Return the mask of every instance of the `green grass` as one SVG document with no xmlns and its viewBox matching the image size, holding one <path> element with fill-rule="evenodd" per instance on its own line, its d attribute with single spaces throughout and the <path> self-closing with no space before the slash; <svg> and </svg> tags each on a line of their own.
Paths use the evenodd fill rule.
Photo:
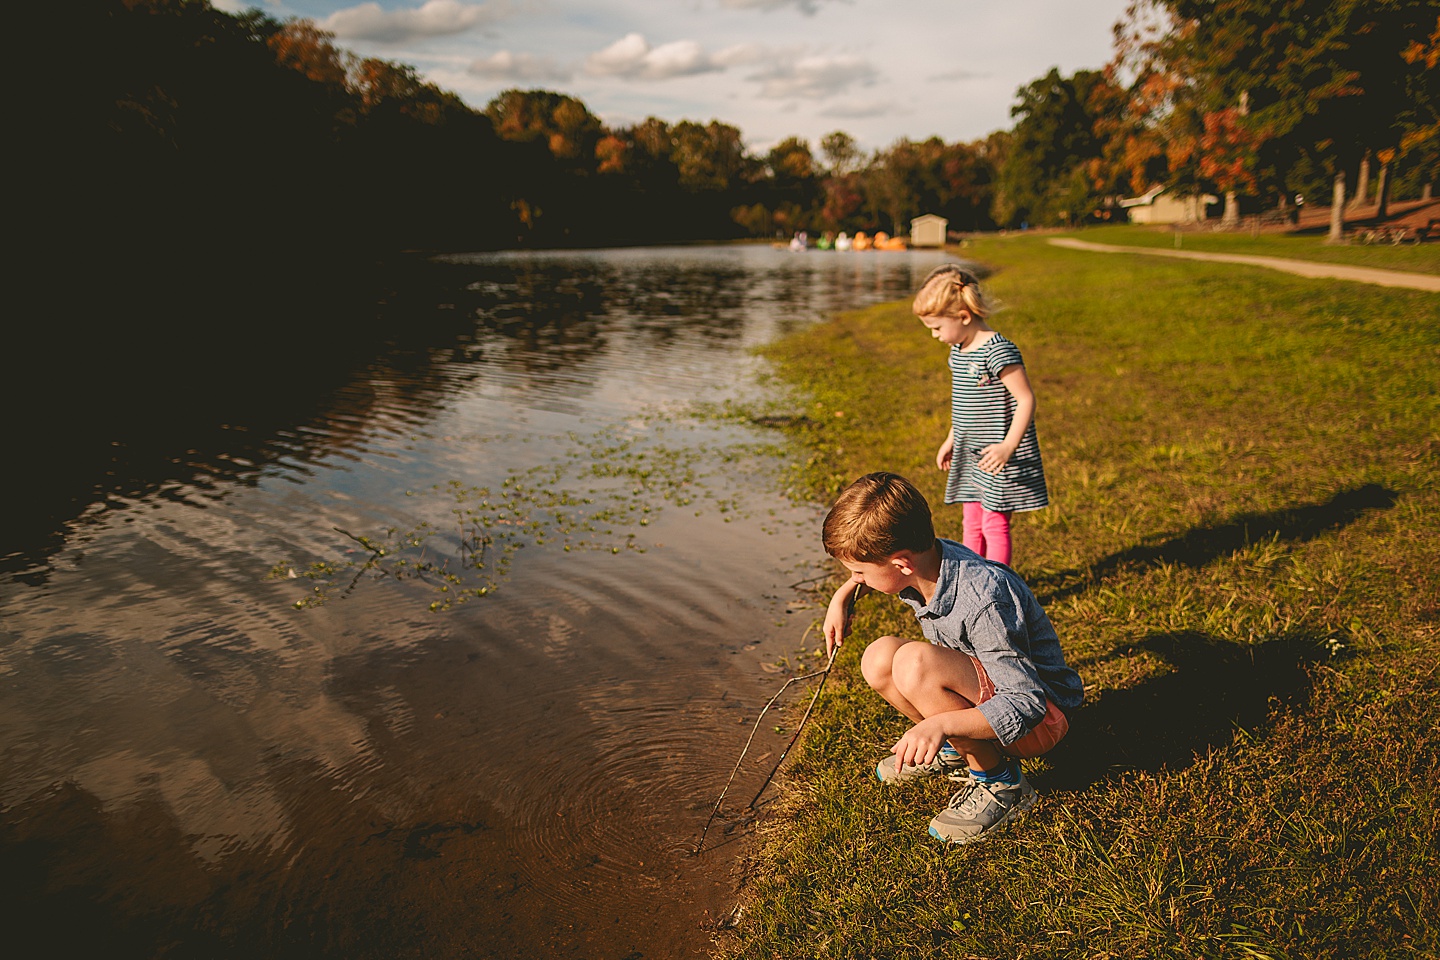
<svg viewBox="0 0 1440 960">
<path fill-rule="evenodd" d="M 866 599 L 774 810 L 762 826 L 742 921 L 719 947 L 725 957 L 1434 957 L 1440 950 L 1440 821 L 1437 814 L 1440 622 L 1440 401 L 1440 296 L 1216 264 L 1085 254 L 1025 237 L 978 242 L 965 253 L 999 268 L 990 287 L 1007 306 L 994 325 L 1022 347 L 1034 388 L 1053 505 L 1015 518 L 1016 566 L 1045 604 L 1088 691 L 1066 742 L 1027 770 L 1043 799 L 1026 819 L 987 844 L 947 851 L 924 835 L 927 821 L 947 798 L 942 783 L 881 787 L 871 770 L 906 725 L 865 686 L 857 667 L 865 640 L 885 631 L 919 637 L 913 618 L 893 598 Z M 949 423 L 944 347 L 926 337 L 903 303 L 851 314 L 788 338 L 769 352 L 795 390 L 793 432 L 803 448 L 794 488 L 823 503 L 861 472 L 890 468 L 913 478 L 932 501 L 940 534 L 959 539 L 959 508 L 944 506 L 932 456 Z"/>
<path fill-rule="evenodd" d="M 1167 227 L 1122 225 L 1091 228 L 1064 234 L 1085 240 L 1120 245 L 1175 249 L 1178 236 L 1179 249 L 1211 253 L 1230 253 L 1279 257 L 1430 274 L 1440 273 L 1440 242 L 1398 245 L 1380 244 L 1370 245 L 1353 242 L 1337 245 L 1327 244 L 1323 235 L 1253 234 L 1244 231 L 1222 232 L 1173 231 Z"/>
</svg>

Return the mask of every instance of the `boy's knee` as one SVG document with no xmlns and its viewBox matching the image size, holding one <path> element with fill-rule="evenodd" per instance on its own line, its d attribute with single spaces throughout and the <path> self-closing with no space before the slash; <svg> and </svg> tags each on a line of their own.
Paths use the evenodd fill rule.
<svg viewBox="0 0 1440 960">
<path fill-rule="evenodd" d="M 883 636 L 869 643 L 862 655 L 861 664 L 862 675 L 870 686 L 876 690 L 891 685 L 892 663 L 898 650 L 905 645 L 905 641 L 893 636 Z"/>
<path fill-rule="evenodd" d="M 896 650 L 892 658 L 891 671 L 894 684 L 908 696 L 921 691 L 925 688 L 932 673 L 934 648 L 930 644 L 920 643 L 912 643 L 903 648 Z"/>
</svg>

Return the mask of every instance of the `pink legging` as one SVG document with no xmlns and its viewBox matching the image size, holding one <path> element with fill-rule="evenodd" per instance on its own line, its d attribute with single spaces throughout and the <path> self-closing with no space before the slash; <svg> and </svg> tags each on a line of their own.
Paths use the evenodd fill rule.
<svg viewBox="0 0 1440 960">
<path fill-rule="evenodd" d="M 1012 555 L 1010 524 L 1011 512 L 994 512 L 983 508 L 979 502 L 963 502 L 963 545 L 988 559 L 1009 565 Z"/>
</svg>

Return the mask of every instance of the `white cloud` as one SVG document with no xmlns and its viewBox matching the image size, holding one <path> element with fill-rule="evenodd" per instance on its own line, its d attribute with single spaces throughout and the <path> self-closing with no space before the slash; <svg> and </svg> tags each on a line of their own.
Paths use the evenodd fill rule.
<svg viewBox="0 0 1440 960">
<path fill-rule="evenodd" d="M 892 101 L 870 99 L 845 101 L 831 105 L 819 111 L 818 116 L 839 119 L 864 119 L 911 112 L 900 107 Z"/>
<path fill-rule="evenodd" d="M 818 9 L 818 0 L 721 0 L 721 6 L 738 9 L 757 9 L 769 11 L 793 6 L 804 13 L 813 15 Z"/>
<path fill-rule="evenodd" d="M 761 62 L 775 55 L 772 51 L 758 44 L 752 43 L 743 43 L 721 49 L 714 54 L 713 59 L 718 63 L 726 67 Z"/>
<path fill-rule="evenodd" d="M 717 118 L 743 129 L 747 142 L 777 142 L 793 134 L 815 139 L 841 126 L 869 148 L 933 132 L 947 139 L 969 141 L 1014 124 L 1009 112 L 1016 90 L 1057 65 L 1065 75 L 1104 64 L 1114 52 L 1111 27 L 1133 0 L 1040 0 L 1021 6 L 937 0 L 886 3 L 880 0 L 681 0 L 677 4 L 635 0 L 452 0 L 452 10 L 490 11 L 462 34 L 433 35 L 412 28 L 427 0 L 220 0 L 231 5 L 258 6 L 276 16 L 302 15 L 321 20 L 339 10 L 359 32 L 361 4 L 369 4 L 370 33 L 415 34 L 402 43 L 346 38 L 338 42 L 364 56 L 381 56 L 415 64 L 421 75 L 480 107 L 505 87 L 546 87 L 580 97 L 595 114 L 606 118 Z M 625 57 L 587 65 L 587 59 L 632 32 L 644 39 Z M 805 57 L 838 58 L 845 53 L 861 59 L 828 75 L 822 62 L 798 63 Z M 956 55 L 956 30 L 977 41 Z M 692 45 L 657 50 L 668 42 L 689 40 Z"/>
<path fill-rule="evenodd" d="M 471 4 L 453 0 L 428 0 L 419 8 L 389 11 L 382 9 L 377 2 L 369 2 L 339 10 L 319 22 L 320 28 L 333 32 L 339 39 L 357 39 L 391 43 L 462 33 L 484 23 L 499 19 L 504 13 L 503 5 L 498 3 Z"/>
<path fill-rule="evenodd" d="M 959 68 L 931 75 L 925 78 L 929 81 L 943 82 L 948 81 L 958 81 L 987 78 L 990 74 Z"/>
<path fill-rule="evenodd" d="M 572 71 L 552 58 L 508 51 L 498 51 L 490 56 L 473 61 L 468 65 L 467 70 L 471 74 L 493 80 L 512 81 L 562 81 L 570 79 Z"/>
<path fill-rule="evenodd" d="M 807 99 L 824 99 L 835 95 L 856 84 L 866 86 L 874 84 L 879 77 L 878 71 L 863 58 L 851 55 L 836 56 L 813 56 L 803 57 L 790 64 L 776 65 L 753 75 L 748 79 L 761 82 L 760 97 L 774 99 L 802 98 Z"/>
<path fill-rule="evenodd" d="M 678 40 L 653 48 L 641 33 L 630 33 L 603 50 L 593 54 L 586 61 L 586 71 L 594 76 L 606 76 L 633 79 L 660 80 L 719 71 L 735 63 L 748 62 L 758 55 L 758 49 L 751 45 L 738 45 L 712 55 L 705 52 L 698 42 L 691 40 Z"/>
</svg>

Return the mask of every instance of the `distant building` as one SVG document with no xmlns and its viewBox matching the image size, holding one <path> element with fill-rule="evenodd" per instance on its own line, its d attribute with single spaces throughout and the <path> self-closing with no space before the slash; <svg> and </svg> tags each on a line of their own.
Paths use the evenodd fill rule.
<svg viewBox="0 0 1440 960">
<path fill-rule="evenodd" d="M 946 239 L 948 220 L 942 217 L 931 214 L 925 214 L 911 220 L 911 238 L 910 243 L 912 247 L 943 247 Z"/>
<path fill-rule="evenodd" d="M 1219 197 L 1207 194 L 1198 194 L 1186 196 L 1170 196 L 1164 186 L 1156 186 L 1140 196 L 1121 200 L 1118 205 L 1127 211 L 1131 222 L 1148 224 L 1201 222 L 1207 218 L 1206 207 L 1219 202 Z"/>
</svg>

